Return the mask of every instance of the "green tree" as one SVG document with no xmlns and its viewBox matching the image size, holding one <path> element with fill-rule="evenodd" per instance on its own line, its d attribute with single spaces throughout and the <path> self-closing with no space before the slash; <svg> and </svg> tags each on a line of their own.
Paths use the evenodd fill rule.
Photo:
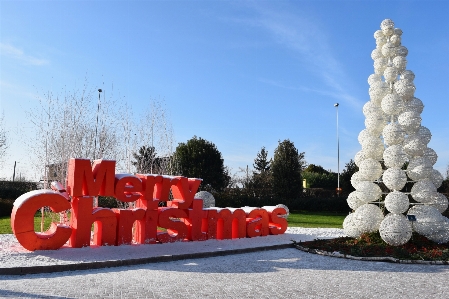
<svg viewBox="0 0 449 299">
<path fill-rule="evenodd" d="M 262 147 L 260 152 L 257 153 L 257 156 L 254 162 L 253 166 L 258 173 L 264 173 L 269 171 L 271 166 L 272 160 L 273 159 L 268 160 L 267 155 L 268 157 L 268 151 L 266 151 L 265 147 Z"/>
<path fill-rule="evenodd" d="M 136 171 L 139 173 L 153 173 L 153 170 L 155 170 L 156 152 L 154 147 L 150 146 L 146 147 L 147 146 L 141 146 L 138 153 L 134 152 L 133 155 L 135 161 L 132 161 L 132 164 L 136 167 Z"/>
<path fill-rule="evenodd" d="M 360 169 L 358 167 L 352 159 L 347 163 L 345 164 L 345 168 L 340 175 L 340 187 L 342 188 L 342 192 L 346 194 L 347 194 L 355 190 L 351 183 L 351 176 Z"/>
<path fill-rule="evenodd" d="M 174 155 L 183 176 L 194 178 L 199 178 L 203 179 L 200 190 L 209 190 L 221 191 L 227 187 L 230 181 L 230 177 L 226 168 L 220 151 L 216 148 L 215 144 L 196 136 L 184 143 L 179 143 Z"/>
<path fill-rule="evenodd" d="M 322 174 L 329 174 L 329 171 L 325 170 L 322 166 L 313 164 L 309 164 L 304 170 L 304 172 L 310 172 Z"/>
<path fill-rule="evenodd" d="M 292 141 L 288 140 L 279 141 L 278 147 L 275 150 L 273 160 L 271 167 L 273 180 L 273 191 L 275 195 L 283 199 L 294 199 L 300 197 L 302 193 L 302 187 L 301 166 L 303 165 L 304 153 L 299 154 Z"/>
</svg>

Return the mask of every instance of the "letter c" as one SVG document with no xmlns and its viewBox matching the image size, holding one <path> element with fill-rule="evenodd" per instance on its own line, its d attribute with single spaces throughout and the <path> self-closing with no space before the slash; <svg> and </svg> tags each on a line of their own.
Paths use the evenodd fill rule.
<svg viewBox="0 0 449 299">
<path fill-rule="evenodd" d="M 70 202 L 60 194 L 50 190 L 36 190 L 24 194 L 15 200 L 11 218 L 11 227 L 19 243 L 26 249 L 31 251 L 40 250 L 51 250 L 58 249 L 67 242 L 70 237 L 72 229 L 65 225 L 53 222 L 48 231 L 41 233 L 34 232 L 34 216 L 37 210 L 45 206 L 49 206 L 53 212 L 61 212 L 71 208 Z"/>
</svg>

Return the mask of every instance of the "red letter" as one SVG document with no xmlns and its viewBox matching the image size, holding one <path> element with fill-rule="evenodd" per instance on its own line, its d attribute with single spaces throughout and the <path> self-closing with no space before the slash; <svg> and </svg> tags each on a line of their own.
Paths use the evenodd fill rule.
<svg viewBox="0 0 449 299">
<path fill-rule="evenodd" d="M 267 211 L 259 208 L 255 208 L 248 213 L 246 210 L 248 219 L 247 220 L 247 237 L 265 236 L 269 233 L 268 227 L 269 219 Z"/>
<path fill-rule="evenodd" d="M 278 215 L 285 215 L 288 213 L 287 212 L 284 208 L 280 207 L 272 206 L 268 206 L 266 207 L 261 207 L 264 209 L 268 212 L 270 220 L 269 224 L 269 228 L 270 234 L 274 235 L 283 234 L 287 229 L 288 224 L 287 220 L 283 217 Z"/>
<path fill-rule="evenodd" d="M 144 217 L 145 213 L 145 209 L 113 209 L 116 215 L 117 219 L 117 236 L 116 245 L 128 244 L 132 243 L 133 232 L 132 231 L 134 222 L 140 220 Z"/>
<path fill-rule="evenodd" d="M 172 185 L 176 185 L 179 179 L 176 177 L 166 176 L 162 176 L 162 180 L 161 182 L 157 181 L 155 184 L 154 194 L 153 197 L 159 200 L 164 202 L 169 201 L 169 196 L 170 190 Z"/>
<path fill-rule="evenodd" d="M 142 186 L 142 181 L 137 177 L 133 175 L 129 174 L 115 174 L 115 197 L 119 200 L 123 202 L 133 202 L 137 200 L 141 196 Z"/>
<path fill-rule="evenodd" d="M 115 172 L 115 161 L 103 160 L 95 160 L 91 168 L 90 160 L 84 159 L 69 159 L 67 192 L 72 196 L 96 196 L 100 195 L 105 196 L 115 196 L 114 190 Z"/>
<path fill-rule="evenodd" d="M 94 224 L 94 234 L 93 243 L 96 245 L 115 245 L 116 241 L 116 230 L 117 222 L 115 214 L 112 210 L 104 208 L 93 208 L 93 197 L 72 197 L 72 207 L 71 218 L 72 234 L 70 238 L 70 247 L 80 247 L 89 246 L 90 244 L 91 228 L 93 222 Z"/>
<path fill-rule="evenodd" d="M 71 232 L 71 228 L 61 224 L 52 223 L 51 228 L 47 231 L 43 233 L 36 233 L 34 230 L 34 216 L 37 210 L 45 206 L 49 206 L 53 212 L 61 212 L 70 209 L 70 204 L 65 197 L 58 193 L 48 190 L 36 190 L 21 195 L 14 203 L 14 207 L 11 216 L 11 227 L 19 243 L 26 249 L 31 251 L 38 250 L 52 250 L 57 249 L 66 243 L 70 236 Z"/>
<path fill-rule="evenodd" d="M 181 219 L 187 218 L 185 211 L 173 208 L 159 208 L 159 214 L 158 225 L 163 228 L 167 228 L 167 232 L 159 233 L 157 237 L 161 243 L 166 243 L 170 242 L 183 241 L 187 238 L 187 227 Z"/>
<path fill-rule="evenodd" d="M 193 199 L 192 209 L 187 210 L 188 214 L 188 218 L 184 219 L 184 223 L 187 225 L 188 231 L 188 239 L 194 241 L 202 241 L 207 240 L 207 233 L 202 231 L 203 219 L 207 218 L 207 212 L 203 210 L 203 201 L 200 199 Z"/>
<path fill-rule="evenodd" d="M 242 238 L 246 238 L 246 213 L 241 209 L 225 208 L 227 209 L 215 208 L 206 208 L 207 214 L 207 223 L 208 239 L 221 239 Z"/>
<path fill-rule="evenodd" d="M 176 185 L 172 185 L 172 192 L 174 199 L 174 201 L 178 203 L 178 209 L 186 209 L 191 208 L 192 202 L 202 180 L 198 179 L 182 177 L 178 177 L 179 180 Z"/>
</svg>

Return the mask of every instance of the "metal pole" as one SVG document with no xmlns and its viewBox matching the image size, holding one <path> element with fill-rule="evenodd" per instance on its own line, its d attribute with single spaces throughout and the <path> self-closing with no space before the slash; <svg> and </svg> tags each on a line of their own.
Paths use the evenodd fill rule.
<svg viewBox="0 0 449 299">
<path fill-rule="evenodd" d="M 339 163 L 339 132 L 338 115 L 338 109 L 339 103 L 334 104 L 334 105 L 336 108 L 336 112 L 337 130 L 337 193 L 339 197 L 340 191 L 340 180 Z"/>
<path fill-rule="evenodd" d="M 14 183 L 15 177 L 16 163 L 16 162 L 15 160 L 14 167 L 13 176 L 13 180 L 12 180 Z"/>
<path fill-rule="evenodd" d="M 100 102 L 100 95 L 102 91 L 102 89 L 98 89 L 99 94 L 98 99 L 97 109 L 96 122 L 95 134 L 94 147 L 94 154 L 93 156 L 95 161 L 96 157 L 96 147 L 97 139 L 98 121 L 99 116 Z"/>
</svg>

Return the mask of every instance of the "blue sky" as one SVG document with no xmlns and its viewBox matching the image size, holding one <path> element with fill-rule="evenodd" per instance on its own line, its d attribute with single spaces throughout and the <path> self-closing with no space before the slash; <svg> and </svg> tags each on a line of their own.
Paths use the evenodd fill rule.
<svg viewBox="0 0 449 299">
<path fill-rule="evenodd" d="M 409 49 L 407 68 L 415 73 L 416 96 L 425 104 L 422 124 L 430 129 L 433 135 L 430 145 L 440 156 L 435 168 L 444 173 L 449 162 L 449 84 L 449 1 L 176 1 L 6 1 L 0 0 L 0 103 L 11 146 L 0 171 L 0 177 L 12 177 L 14 161 L 20 161 L 17 171 L 26 174 L 31 165 L 23 140 L 32 138 L 32 128 L 24 112 L 36 105 L 36 97 L 49 91 L 74 90 L 80 87 L 86 79 L 92 87 L 119 94 L 138 112 L 152 99 L 159 98 L 165 101 L 177 142 L 184 142 L 195 135 L 213 142 L 222 153 L 226 164 L 235 172 L 240 167 L 251 166 L 258 151 L 264 145 L 272 156 L 279 140 L 290 139 L 310 163 L 322 165 L 326 169 L 337 170 L 336 113 L 334 103 L 339 102 L 340 169 L 361 149 L 356 137 L 364 127 L 363 104 L 369 100 L 367 78 L 374 70 L 370 55 L 375 46 L 373 35 L 384 18 L 391 18 L 403 31 L 402 44 Z"/>
</svg>

